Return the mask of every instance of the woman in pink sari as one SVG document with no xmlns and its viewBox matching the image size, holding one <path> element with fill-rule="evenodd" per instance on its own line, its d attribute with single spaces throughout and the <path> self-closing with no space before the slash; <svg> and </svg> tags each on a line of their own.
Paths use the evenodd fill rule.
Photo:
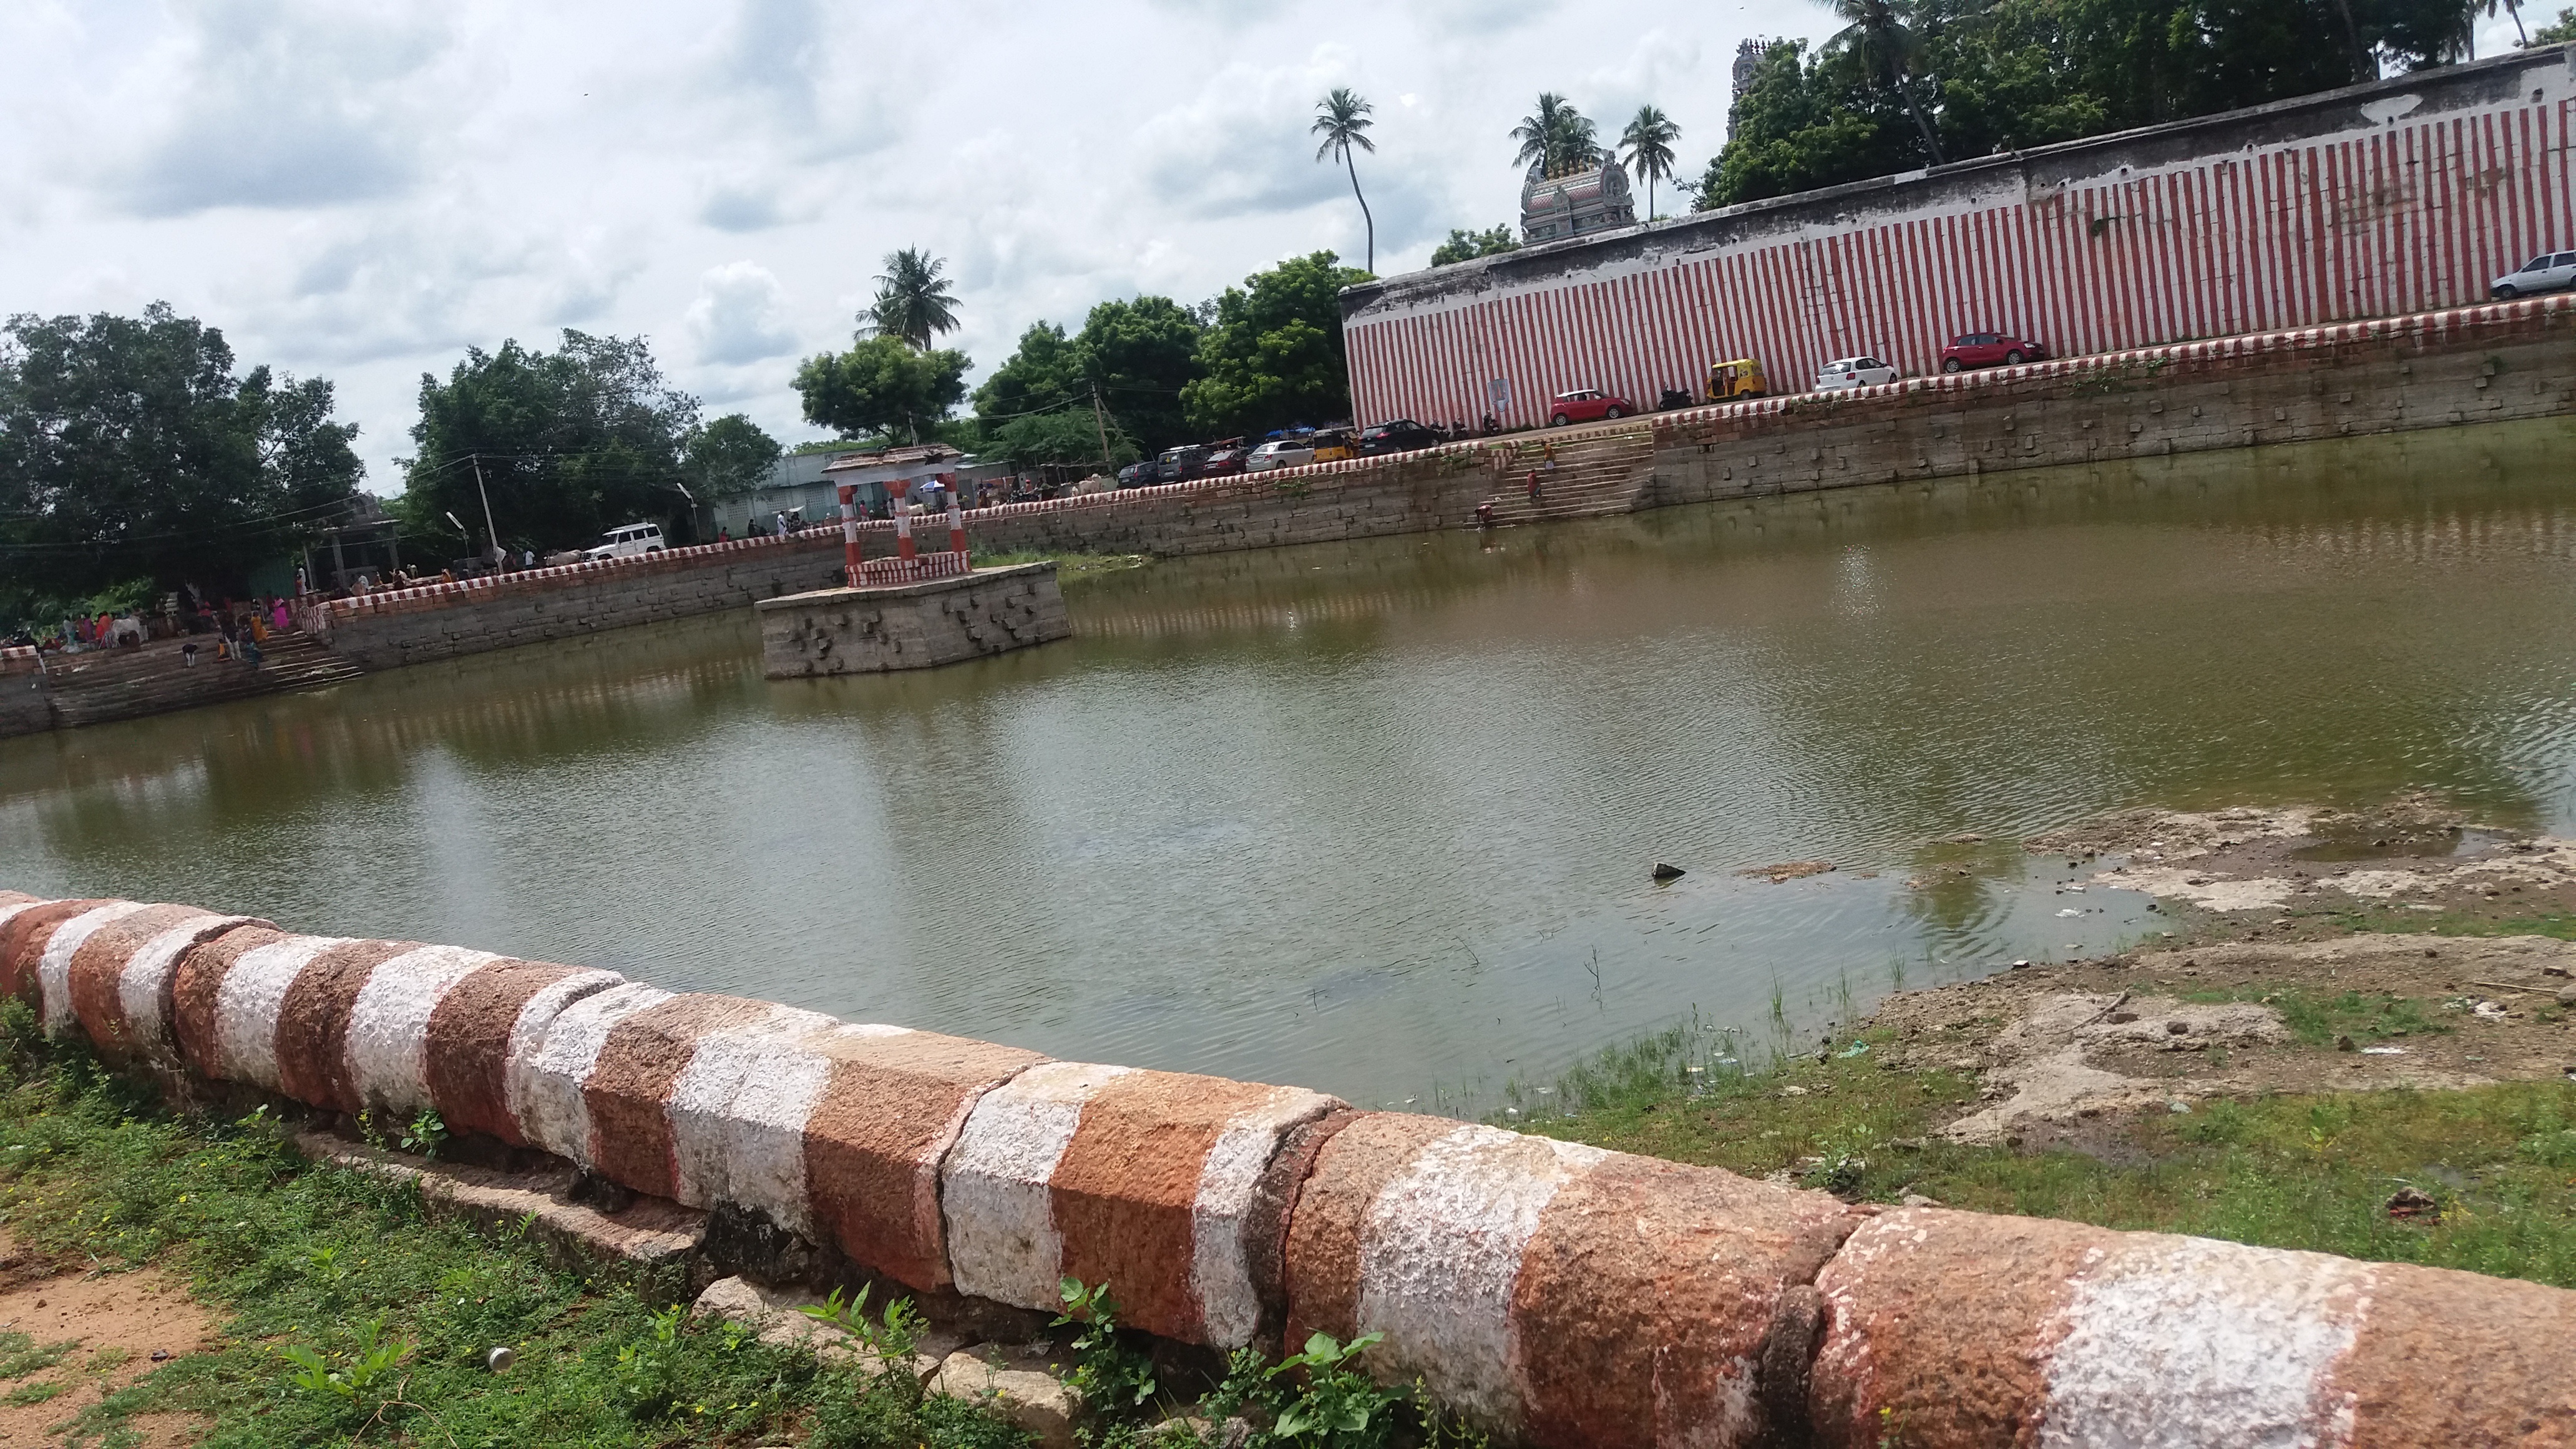
<svg viewBox="0 0 2576 1449">
<path fill-rule="evenodd" d="M 274 629 L 283 632 L 293 627 L 293 618 L 285 598 L 281 596 L 272 599 L 271 624 Z"/>
</svg>

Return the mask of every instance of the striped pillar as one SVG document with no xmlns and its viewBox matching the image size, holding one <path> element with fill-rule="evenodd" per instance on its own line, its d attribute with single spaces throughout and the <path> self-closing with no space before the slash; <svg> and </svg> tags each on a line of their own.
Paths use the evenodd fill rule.
<svg viewBox="0 0 2576 1449">
<path fill-rule="evenodd" d="M 862 555 L 855 503 L 856 484 L 844 482 L 838 485 L 837 490 L 844 542 L 846 582 L 851 587 L 860 587 Z"/>
<path fill-rule="evenodd" d="M 968 551 L 961 503 L 956 484 L 956 474 L 941 474 L 941 483 L 947 495 L 948 551 L 958 557 L 962 566 Z"/>
</svg>

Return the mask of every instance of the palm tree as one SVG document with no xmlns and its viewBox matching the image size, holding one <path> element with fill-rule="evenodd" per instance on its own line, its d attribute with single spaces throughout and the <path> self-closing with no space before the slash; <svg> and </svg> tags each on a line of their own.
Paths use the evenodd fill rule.
<svg viewBox="0 0 2576 1449">
<path fill-rule="evenodd" d="M 1920 46 L 1915 36 L 1898 15 L 1892 0 L 1817 0 L 1844 22 L 1846 26 L 1826 43 L 1852 50 L 1875 80 L 1895 91 L 1917 125 L 1933 165 L 1942 164 L 1945 159 L 1935 136 L 1908 83 L 1911 66 Z"/>
<path fill-rule="evenodd" d="M 1627 164 L 1633 175 L 1649 185 L 1648 221 L 1654 218 L 1654 193 L 1657 182 L 1671 174 L 1675 158 L 1672 143 L 1679 139 L 1680 129 L 1658 107 L 1648 104 L 1640 107 L 1623 132 L 1620 143 L 1627 153 Z"/>
<path fill-rule="evenodd" d="M 1339 159 L 1349 172 L 1355 195 L 1362 209 L 1367 233 L 1367 271 L 1374 273 L 1373 242 L 1373 220 L 1359 186 L 1350 152 L 1354 147 L 1374 153 L 1374 144 L 1365 134 L 1374 122 L 1368 119 L 1374 108 L 1349 88 L 1335 87 L 1318 103 L 1318 114 L 1309 131 L 1324 138 L 1315 156 L 1320 163 L 1330 157 Z"/>
<path fill-rule="evenodd" d="M 955 301 L 942 274 L 945 262 L 918 249 L 906 248 L 888 255 L 882 263 L 888 269 L 874 279 L 880 284 L 877 298 L 859 321 L 881 335 L 897 337 L 917 350 L 927 351 L 938 334 L 956 330 Z"/>
<path fill-rule="evenodd" d="M 1534 113 L 1523 118 L 1510 134 L 1520 145 L 1513 164 L 1520 167 L 1538 161 L 1543 175 L 1557 175 L 1578 162 L 1597 163 L 1596 124 L 1576 111 L 1566 99 L 1553 93 L 1541 93 Z"/>
</svg>

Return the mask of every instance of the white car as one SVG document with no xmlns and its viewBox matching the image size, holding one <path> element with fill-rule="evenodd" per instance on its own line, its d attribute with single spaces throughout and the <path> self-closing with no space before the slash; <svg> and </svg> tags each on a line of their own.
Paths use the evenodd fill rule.
<svg viewBox="0 0 2576 1449">
<path fill-rule="evenodd" d="M 1818 371 L 1815 383 L 1816 391 L 1841 390 L 1892 383 L 1898 379 L 1898 370 L 1872 357 L 1860 356 L 1830 362 Z"/>
<path fill-rule="evenodd" d="M 2576 251 L 2538 254 L 2517 271 L 2495 279 L 2491 287 L 2491 297 L 2502 300 L 2536 292 L 2564 289 L 2576 284 Z"/>
<path fill-rule="evenodd" d="M 1314 449 L 1310 441 L 1279 439 L 1265 442 L 1254 448 L 1246 458 L 1245 471 L 1263 471 L 1271 468 L 1303 464 L 1313 461 Z"/>
<path fill-rule="evenodd" d="M 584 558 L 594 561 L 645 554 L 661 551 L 665 548 L 664 536 L 657 523 L 633 523 L 612 530 L 603 535 L 602 543 L 585 551 Z"/>
</svg>

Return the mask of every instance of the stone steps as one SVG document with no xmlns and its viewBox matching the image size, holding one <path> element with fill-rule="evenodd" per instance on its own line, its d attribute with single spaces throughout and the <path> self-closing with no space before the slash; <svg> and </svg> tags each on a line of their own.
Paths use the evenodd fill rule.
<svg viewBox="0 0 2576 1449">
<path fill-rule="evenodd" d="M 258 665 L 213 658 L 210 636 L 201 636 L 198 663 L 189 666 L 180 651 L 182 641 L 159 640 L 136 650 L 82 656 L 53 670 L 47 683 L 56 726 L 69 728 L 276 693 L 303 692 L 329 687 L 358 676 L 363 671 L 300 630 L 274 632 L 262 647 L 263 659 Z"/>
</svg>

